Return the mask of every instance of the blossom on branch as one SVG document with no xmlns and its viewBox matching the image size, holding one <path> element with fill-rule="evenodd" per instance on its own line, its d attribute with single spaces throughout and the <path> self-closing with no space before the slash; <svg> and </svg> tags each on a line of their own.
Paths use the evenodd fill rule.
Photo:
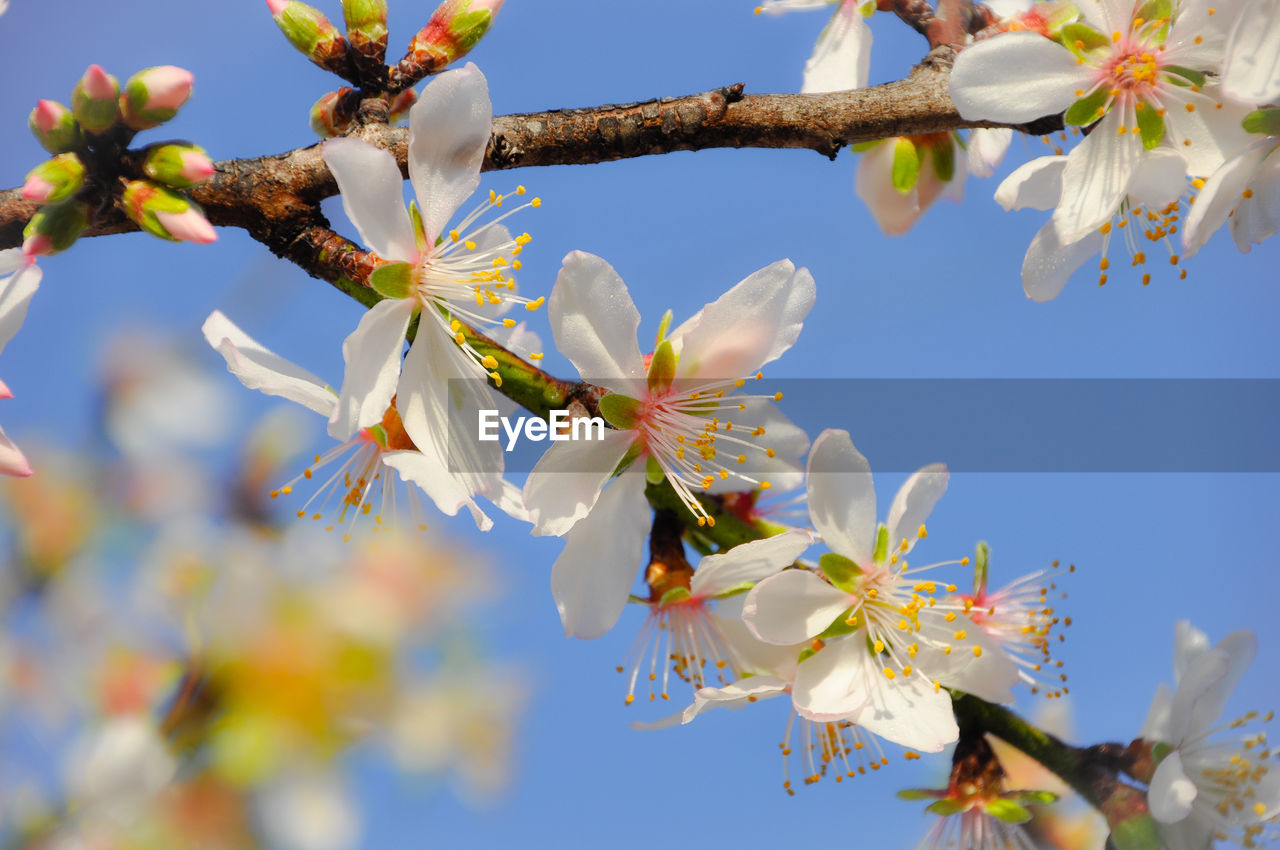
<svg viewBox="0 0 1280 850">
<path fill-rule="evenodd" d="M 22 326 L 31 299 L 38 287 L 42 277 L 42 271 L 35 263 L 35 257 L 27 255 L 20 249 L 0 250 L 0 352 L 4 348 Z M 0 474 L 22 477 L 32 475 L 32 470 L 26 458 L 17 445 L 0 430 Z M 12 398 L 13 394 L 4 383 L 0 381 L 0 399 Z"/>
<path fill-rule="evenodd" d="M 755 10 L 756 14 L 780 15 L 792 11 L 824 9 L 834 5 L 836 9 L 823 29 L 805 66 L 801 93 L 811 94 L 845 90 L 864 87 L 868 84 L 870 57 L 873 38 L 871 30 L 864 20 L 876 11 L 875 2 L 867 0 L 764 0 Z"/>
<path fill-rule="evenodd" d="M 1262 135 L 1226 162 L 1206 180 L 1198 181 L 1200 192 L 1190 213 L 1183 234 L 1184 256 L 1193 256 L 1223 224 L 1228 224 L 1233 240 L 1241 252 L 1248 253 L 1251 247 L 1275 235 L 1280 226 L 1280 138 L 1280 109 L 1262 109 L 1246 117 L 1244 127 Z"/>
</svg>

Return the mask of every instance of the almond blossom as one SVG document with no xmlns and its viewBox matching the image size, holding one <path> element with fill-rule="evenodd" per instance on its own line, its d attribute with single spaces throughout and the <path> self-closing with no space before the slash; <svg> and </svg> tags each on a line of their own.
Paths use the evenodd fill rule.
<svg viewBox="0 0 1280 850">
<path fill-rule="evenodd" d="M 352 137 L 326 141 L 322 153 L 340 188 L 345 211 L 368 247 L 390 263 L 374 272 L 371 284 L 386 298 L 369 309 L 342 347 L 347 368 L 330 419 L 330 434 L 343 442 L 382 421 L 393 400 L 406 435 L 431 462 L 434 476 L 442 467 L 457 470 L 446 501 L 455 508 L 477 494 L 500 492 L 503 455 L 500 443 L 469 440 L 460 435 L 473 433 L 479 410 L 495 407 L 486 379 L 500 385 L 496 359 L 477 350 L 467 339 L 462 323 L 513 328 L 515 319 L 499 319 L 500 310 L 514 303 L 536 310 L 544 300 L 518 297 L 511 272 L 521 268 L 520 254 L 530 238 L 526 233 L 513 238 L 500 221 L 520 209 L 541 204 L 538 198 L 502 212 L 506 197 L 493 192 L 449 228 L 450 218 L 476 189 L 491 129 L 492 111 L 485 76 L 470 62 L 465 68 L 437 74 L 411 109 L 408 150 L 409 174 L 419 201 L 406 212 L 399 169 L 391 154 Z M 405 336 L 414 317 L 421 318 L 417 334 L 401 364 Z M 466 493 L 460 502 L 454 488 L 460 484 Z M 520 186 L 513 195 L 522 198 L 526 191 Z"/>
<path fill-rule="evenodd" d="M 4 348 L 22 326 L 30 301 L 37 289 L 42 277 L 42 271 L 35 263 L 35 258 L 24 254 L 22 250 L 15 248 L 0 252 L 0 275 L 7 275 L 0 278 L 0 352 Z M 32 475 L 32 470 L 26 458 L 17 445 L 0 430 L 0 474 L 22 477 Z M 0 381 L 0 399 L 12 398 L 13 394 L 4 383 Z"/>
<path fill-rule="evenodd" d="M 1239 5 L 1239 13 L 1229 33 L 1222 72 L 1222 87 L 1225 94 L 1234 100 L 1248 104 L 1273 104 L 1280 100 L 1280 2 L 1276 0 L 1248 0 Z"/>
<path fill-rule="evenodd" d="M 794 343 L 816 295 L 811 275 L 784 259 L 754 273 L 668 334 L 665 320 L 652 355 L 646 359 L 636 340 L 640 317 L 621 278 L 605 260 L 580 251 L 567 255 L 549 301 L 549 316 L 558 349 L 574 364 L 582 378 L 608 389 L 599 406 L 614 428 L 604 432 L 603 439 L 554 442 L 534 467 L 523 490 L 535 534 L 563 536 L 567 544 L 552 569 L 552 588 L 567 634 L 595 638 L 613 626 L 621 612 L 638 567 L 649 526 L 646 481 L 667 481 L 699 524 L 715 523 L 696 494 L 799 485 L 799 457 L 807 447 L 807 437 L 772 405 L 782 394 L 764 395 L 737 392 Z"/>
<path fill-rule="evenodd" d="M 799 664 L 792 692 L 799 714 L 817 722 L 847 720 L 887 740 L 921 751 L 937 752 L 959 735 L 946 688 L 959 688 L 993 702 L 1012 702 L 1012 686 L 1019 680 L 1016 666 L 972 620 L 962 607 L 944 603 L 935 597 L 942 585 L 921 575 L 947 564 L 910 568 L 905 558 L 926 532 L 922 524 L 946 488 L 949 476 L 943 465 L 931 465 L 913 474 L 895 495 L 886 523 L 876 524 L 876 501 L 869 465 L 844 431 L 827 430 L 816 440 L 807 465 L 807 485 L 812 522 L 832 552 L 820 558 L 822 576 L 807 570 L 786 570 L 760 582 L 747 596 L 742 618 L 758 639 L 783 646 L 812 640 L 811 653 Z M 946 593 L 956 593 L 954 584 L 945 586 Z"/>
<path fill-rule="evenodd" d="M 855 152 L 861 152 L 855 179 L 855 193 L 865 203 L 883 232 L 889 235 L 900 235 L 908 231 L 936 200 L 944 198 L 959 202 L 963 197 L 967 156 L 953 133 L 942 132 L 906 137 L 895 137 L 854 146 Z M 991 147 L 1000 145 L 998 136 L 979 140 L 983 146 L 980 166 L 989 173 L 1004 155 Z"/>
<path fill-rule="evenodd" d="M 1062 44 L 1028 31 L 1003 33 L 964 49 L 957 59 L 950 81 L 951 96 L 964 119 L 1022 123 L 1064 111 L 1067 124 L 1097 126 L 1069 155 L 1053 223 L 1060 243 L 1073 243 L 1106 223 L 1131 189 L 1136 170 L 1166 138 L 1185 160 L 1191 176 L 1204 176 L 1216 169 L 1241 141 L 1238 109 L 1225 105 L 1207 83 L 1206 73 L 1216 71 L 1222 60 L 1225 34 L 1207 0 L 1083 0 L 1079 7 L 1086 21 L 1061 27 Z"/>
<path fill-rule="evenodd" d="M 1175 655 L 1176 688 L 1172 693 L 1161 684 L 1142 729 L 1141 738 L 1153 745 L 1153 756 L 1159 761 L 1149 779 L 1148 804 L 1168 850 L 1204 850 L 1216 839 L 1234 839 L 1249 848 L 1265 836 L 1268 824 L 1274 824 L 1280 811 L 1280 773 L 1271 769 L 1265 732 L 1238 732 L 1258 718 L 1255 712 L 1227 724 L 1218 723 L 1225 704 L 1256 655 L 1257 639 L 1248 629 L 1234 632 L 1211 647 L 1205 634 L 1184 621 L 1177 624 Z M 1217 734 L 1229 730 L 1232 734 L 1225 739 Z"/>
<path fill-rule="evenodd" d="M 821 9 L 837 6 L 831 18 L 823 29 L 805 66 L 801 93 L 823 93 L 864 87 L 868 83 L 870 58 L 873 36 L 864 19 L 875 13 L 875 3 L 870 0 L 764 0 L 755 10 L 756 14 L 780 15 L 788 12 Z"/>
<path fill-rule="evenodd" d="M 1226 162 L 1206 180 L 1198 181 L 1200 191 L 1188 217 L 1183 235 L 1184 256 L 1193 256 L 1218 229 L 1228 223 L 1233 240 L 1241 252 L 1248 253 L 1251 247 L 1275 235 L 1280 226 L 1280 128 L 1280 109 L 1263 109 L 1246 117 L 1245 129 L 1254 128 L 1262 135 Z"/>
</svg>

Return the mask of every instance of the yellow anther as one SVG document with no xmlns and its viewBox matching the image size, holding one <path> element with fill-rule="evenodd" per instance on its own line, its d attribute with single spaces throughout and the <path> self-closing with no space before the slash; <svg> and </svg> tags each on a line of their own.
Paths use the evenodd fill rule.
<svg viewBox="0 0 1280 850">
<path fill-rule="evenodd" d="M 892 669 L 886 667 L 882 670 L 884 674 L 887 679 L 891 680 L 895 679 L 895 675 L 896 675 Z"/>
<path fill-rule="evenodd" d="M 456 230 L 451 230 L 449 233 L 450 240 L 454 243 L 458 242 L 460 238 L 460 233 Z"/>
<path fill-rule="evenodd" d="M 765 490 L 770 489 L 772 485 L 769 481 L 762 481 L 760 484 L 760 489 Z"/>
<path fill-rule="evenodd" d="M 504 318 L 502 321 L 503 326 L 508 329 L 513 328 L 517 324 L 516 320 L 509 318 Z"/>
<path fill-rule="evenodd" d="M 874 643 L 874 650 L 876 653 L 880 653 L 884 651 L 885 645 L 882 640 L 877 639 Z"/>
<path fill-rule="evenodd" d="M 491 355 L 485 355 L 481 360 L 482 365 L 488 370 L 495 370 L 498 366 L 498 362 L 496 358 Z"/>
<path fill-rule="evenodd" d="M 535 360 L 540 360 L 544 358 L 544 353 L 540 352 L 533 352 L 528 355 L 530 359 Z"/>
<path fill-rule="evenodd" d="M 542 201 L 540 197 L 536 197 L 530 202 L 532 207 L 538 208 L 542 205 Z"/>
<path fill-rule="evenodd" d="M 500 388 L 503 382 L 500 374 L 495 371 L 489 372 L 489 376 L 493 381 L 495 386 Z"/>
<path fill-rule="evenodd" d="M 975 657 L 981 657 L 982 653 L 982 647 L 978 645 L 973 646 L 973 653 Z"/>
<path fill-rule="evenodd" d="M 525 309 L 530 312 L 535 311 L 541 307 L 545 301 L 545 296 L 541 296 L 536 299 L 525 304 Z"/>
<path fill-rule="evenodd" d="M 454 338 L 456 343 L 460 346 L 464 345 L 466 341 L 465 336 L 461 331 L 456 333 Z"/>
<path fill-rule="evenodd" d="M 954 633 L 954 639 L 958 641 L 966 639 L 968 633 L 964 630 L 960 630 Z"/>
<path fill-rule="evenodd" d="M 474 250 L 477 248 L 477 244 L 472 240 L 467 240 L 463 243 L 466 250 Z"/>
</svg>

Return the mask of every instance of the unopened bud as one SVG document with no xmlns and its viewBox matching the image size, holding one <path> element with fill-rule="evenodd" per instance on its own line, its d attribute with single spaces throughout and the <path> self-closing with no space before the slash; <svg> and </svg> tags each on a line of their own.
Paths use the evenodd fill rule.
<svg viewBox="0 0 1280 850">
<path fill-rule="evenodd" d="M 134 130 L 143 130 L 157 126 L 173 118 L 192 93 L 193 76 L 190 71 L 176 66 L 167 65 L 145 69 L 131 76 L 126 82 L 120 103 L 125 123 Z"/>
<path fill-rule="evenodd" d="M 387 43 L 387 16 L 388 12 L 386 0 L 343 0 L 342 4 L 348 39 L 352 47 L 356 52 L 372 61 L 380 64 L 384 61 Z"/>
<path fill-rule="evenodd" d="M 346 41 L 336 28 L 320 11 L 298 0 L 265 0 L 275 21 L 290 43 L 313 62 L 323 68 L 338 73 L 345 71 L 348 63 Z"/>
<path fill-rule="evenodd" d="M 148 149 L 143 164 L 143 172 L 152 179 L 176 188 L 189 188 L 206 181 L 214 174 L 215 170 L 212 162 L 203 149 L 195 145 L 176 143 L 156 145 Z"/>
<path fill-rule="evenodd" d="M 405 117 L 418 98 L 416 92 L 410 88 L 400 92 L 392 98 L 389 107 L 389 118 L 390 122 L 394 123 Z"/>
<path fill-rule="evenodd" d="M 29 128 L 42 146 L 51 153 L 57 154 L 78 149 L 83 143 L 83 135 L 81 129 L 72 112 L 66 107 L 54 101 L 40 100 L 29 116 Z"/>
<path fill-rule="evenodd" d="M 25 199 L 44 203 L 55 203 L 70 197 L 84 185 L 85 169 L 79 158 L 73 153 L 64 153 L 37 166 L 29 172 L 21 193 Z"/>
<path fill-rule="evenodd" d="M 337 91 L 330 92 L 320 98 L 311 108 L 310 119 L 311 127 L 316 134 L 322 138 L 330 138 L 343 135 L 351 126 L 354 116 L 352 107 L 354 90 L 347 86 Z"/>
<path fill-rule="evenodd" d="M 83 128 L 91 132 L 102 132 L 116 123 L 120 116 L 118 99 L 120 92 L 119 82 L 99 66 L 95 64 L 89 67 L 73 89 L 72 100 L 72 109 L 76 118 Z"/>
<path fill-rule="evenodd" d="M 135 180 L 127 184 L 121 200 L 121 204 L 127 216 L 145 231 L 162 239 L 207 244 L 216 240 L 216 233 L 198 206 L 180 194 L 146 180 Z"/>
<path fill-rule="evenodd" d="M 89 207 L 87 203 L 75 199 L 43 207 L 28 223 L 24 229 L 23 253 L 29 257 L 50 255 L 66 250 L 77 240 L 89 224 Z"/>
<path fill-rule="evenodd" d="M 412 65 L 422 74 L 431 73 L 465 56 L 487 32 L 495 16 L 503 4 L 503 0 L 446 0 L 434 13 L 428 23 L 414 38 L 401 67 Z"/>
</svg>

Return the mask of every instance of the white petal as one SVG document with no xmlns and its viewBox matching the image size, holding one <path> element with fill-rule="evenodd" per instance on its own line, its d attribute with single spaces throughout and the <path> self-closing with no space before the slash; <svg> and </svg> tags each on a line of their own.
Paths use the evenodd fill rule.
<svg viewBox="0 0 1280 850">
<path fill-rule="evenodd" d="M 532 533 L 536 535 L 563 536 L 592 510 L 606 484 L 613 475 L 618 464 L 635 441 L 636 435 L 634 431 L 606 429 L 602 440 L 589 440 L 552 442 L 528 476 L 524 488 L 524 502 L 534 526 Z"/>
<path fill-rule="evenodd" d="M 1136 126 L 1136 117 L 1128 121 L 1118 105 L 1108 112 L 1092 131 L 1070 154 L 1063 175 L 1063 194 L 1052 218 L 1060 240 L 1065 243 L 1075 241 L 1095 230 L 1113 217 L 1126 193 L 1128 185 L 1144 151 L 1139 134 L 1130 132 L 1120 134 L 1117 129 L 1124 123 Z"/>
<path fill-rule="evenodd" d="M 976 625 L 966 624 L 964 640 L 955 640 L 956 624 L 945 623 L 940 615 L 930 616 L 933 612 L 921 612 L 921 633 L 923 640 L 918 642 L 918 650 L 912 663 L 930 685 L 935 679 L 944 687 L 968 692 L 988 702 L 1008 704 L 1014 701 L 1013 689 L 1020 681 L 1020 674 L 1016 663 L 1003 651 L 998 640 Z M 939 644 L 948 645 L 952 648 L 949 654 L 935 647 Z M 974 654 L 974 647 L 982 649 L 979 655 Z"/>
<path fill-rule="evenodd" d="M 505 478 L 500 478 L 496 486 L 484 492 L 484 496 L 492 501 L 494 505 L 512 518 L 522 522 L 533 522 L 524 501 L 523 490 Z"/>
<path fill-rule="evenodd" d="M 1027 209 L 1047 210 L 1057 205 L 1062 193 L 1062 173 L 1066 166 L 1067 156 L 1044 156 L 1023 164 L 1002 181 L 993 198 L 1006 210 Z"/>
<path fill-rule="evenodd" d="M 326 417 L 336 411 L 337 395 L 318 377 L 265 348 L 238 327 L 219 311 L 213 311 L 201 327 L 205 338 L 225 359 L 229 369 L 246 387 L 296 402 Z"/>
<path fill-rule="evenodd" d="M 1213 727 L 1221 716 L 1227 702 L 1257 654 L 1257 640 L 1255 634 L 1248 630 L 1239 630 L 1227 636 L 1210 652 L 1197 656 L 1198 663 L 1209 667 L 1199 678 L 1195 669 L 1189 670 L 1175 694 L 1172 713 L 1175 723 L 1186 723 L 1181 729 L 1175 727 L 1174 732 L 1178 740 L 1200 735 Z M 1208 684 L 1196 694 L 1197 680 Z"/>
<path fill-rule="evenodd" d="M 1218 829 L 1208 818 L 1188 817 L 1175 824 L 1166 824 L 1156 821 L 1156 825 L 1161 841 L 1162 850 L 1212 850 L 1214 843 L 1214 836 Z"/>
<path fill-rule="evenodd" d="M 1131 201 L 1158 210 L 1177 200 L 1186 189 L 1186 161 L 1175 151 L 1165 148 L 1158 148 L 1147 153 L 1142 159 L 1134 173 L 1128 188 L 1128 194 Z"/>
<path fill-rule="evenodd" d="M 27 264 L 29 259 L 24 253 L 20 247 L 0 250 L 0 275 L 7 275 L 17 270 Z"/>
<path fill-rule="evenodd" d="M 1223 90 L 1231 98 L 1249 104 L 1272 103 L 1280 99 L 1280 4 L 1274 0 L 1253 0 L 1246 2 L 1230 36 L 1223 71 Z"/>
<path fill-rule="evenodd" d="M 892 183 L 892 167 L 894 156 L 895 139 L 889 139 L 862 153 L 855 172 L 855 194 L 864 202 L 879 226 L 886 235 L 900 235 L 908 231 L 923 213 L 915 188 L 905 193 L 898 191 Z"/>
<path fill-rule="evenodd" d="M 461 507 L 467 506 L 481 531 L 488 531 L 492 526 L 492 520 L 479 508 L 467 487 L 435 457 L 418 451 L 386 451 L 382 456 L 382 463 L 397 471 L 402 480 L 417 486 L 426 493 L 441 512 L 449 516 L 455 516 Z"/>
<path fill-rule="evenodd" d="M 810 720 L 820 722 L 841 719 L 852 715 L 866 705 L 871 696 L 871 691 L 877 684 L 874 677 L 882 675 L 878 669 L 873 670 L 874 660 L 866 646 L 863 634 L 859 632 L 850 637 L 828 641 L 822 649 L 799 664 L 793 687 L 793 701 L 798 714 Z"/>
<path fill-rule="evenodd" d="M 871 471 L 866 459 L 853 445 L 847 431 L 829 429 L 819 435 L 810 453 L 806 471 L 808 500 L 811 520 L 822 538 L 833 551 L 850 558 L 860 565 L 871 565 L 876 521 L 876 500 Z"/>
<path fill-rule="evenodd" d="M 1028 298 L 1040 302 L 1045 302 L 1056 298 L 1074 273 L 1084 262 L 1101 251 L 1104 238 L 1099 232 L 1089 233 L 1083 238 L 1066 244 L 1062 243 L 1051 219 L 1041 229 L 1033 239 L 1024 258 L 1021 272 L 1024 290 Z"/>
<path fill-rule="evenodd" d="M 897 551 L 909 551 L 915 544 L 919 530 L 924 524 L 936 503 L 945 492 L 949 481 L 949 475 L 944 464 L 930 464 L 910 476 L 897 492 L 890 508 L 887 520 L 890 547 Z M 899 550 L 899 545 L 905 539 L 907 543 L 907 550 Z"/>
<path fill-rule="evenodd" d="M 794 11 L 808 11 L 827 7 L 843 0 L 762 0 L 758 8 L 759 12 L 775 16 Z"/>
<path fill-rule="evenodd" d="M 1157 765 L 1148 790 L 1148 803 L 1152 816 L 1158 821 L 1165 823 L 1178 823 L 1190 814 L 1197 792 L 1196 786 L 1185 774 L 1179 753 L 1175 750 Z"/>
<path fill-rule="evenodd" d="M 1002 161 L 1012 141 L 1013 131 L 1007 128 L 977 128 L 970 133 L 968 143 L 968 164 L 970 173 L 978 177 L 990 177 Z"/>
<path fill-rule="evenodd" d="M 804 320 L 813 304 L 816 292 L 813 279 L 807 269 L 796 269 L 789 260 L 780 260 L 752 274 L 706 306 L 693 318 L 671 333 L 670 338 L 680 353 L 677 377 L 736 378 L 753 374 L 788 350 L 798 337 Z"/>
<path fill-rule="evenodd" d="M 806 63 L 801 93 L 821 93 L 860 88 L 867 85 L 873 36 L 870 28 L 864 20 L 857 3 L 841 2 L 819 36 L 811 56 Z"/>
<path fill-rule="evenodd" d="M 14 442 L 0 428 L 0 474 L 8 475 L 16 477 L 26 477 L 32 475 L 32 469 L 25 456 Z"/>
<path fill-rule="evenodd" d="M 36 291 L 42 278 L 42 270 L 33 263 L 21 268 L 7 279 L 0 281 L 0 352 L 5 347 L 22 326 L 32 297 Z"/>
<path fill-rule="evenodd" d="M 1273 136 L 1267 140 L 1272 145 L 1271 152 L 1254 172 L 1252 184 L 1252 198 L 1246 199 L 1242 198 L 1229 222 L 1231 234 L 1239 250 L 1247 253 L 1253 244 L 1258 244 L 1276 234 L 1280 227 L 1280 156 L 1275 152 L 1280 149 Z"/>
<path fill-rule="evenodd" d="M 779 645 L 798 644 L 821 633 L 844 611 L 855 601 L 850 595 L 828 584 L 816 575 L 806 570 L 785 570 L 759 582 L 748 594 L 743 606 L 742 618 L 754 635 L 764 642 Z"/>
<path fill-rule="evenodd" d="M 745 602 L 745 594 L 739 594 L 718 601 L 712 615 L 726 647 L 736 660 L 742 673 L 774 676 L 789 681 L 794 680 L 799 654 L 806 645 L 786 645 L 782 646 L 766 643 L 756 638 L 741 619 L 741 612 Z"/>
<path fill-rule="evenodd" d="M 1136 3 L 1132 0 L 1081 0 L 1076 5 L 1087 21 L 1096 29 L 1109 34 L 1115 32 L 1128 33 L 1131 19 Z"/>
<path fill-rule="evenodd" d="M 850 719 L 874 734 L 905 747 L 922 752 L 938 752 L 958 738 L 958 730 L 952 709 L 950 696 L 945 688 L 935 689 L 931 682 L 926 682 L 922 676 L 898 677 L 890 681 L 881 673 L 867 703 Z"/>
<path fill-rule="evenodd" d="M 339 138 L 324 142 L 322 155 L 338 184 L 345 212 L 359 233 L 364 244 L 385 259 L 412 263 L 417 260 L 416 240 L 403 197 L 403 179 L 393 155 L 359 139 Z"/>
<path fill-rule="evenodd" d="M 1175 623 L 1175 639 L 1174 656 L 1175 682 L 1180 684 L 1182 679 L 1205 652 L 1211 649 L 1208 637 L 1204 632 L 1185 620 L 1180 620 Z"/>
<path fill-rule="evenodd" d="M 343 341 L 343 355 L 346 367 L 337 405 L 330 416 L 329 434 L 336 439 L 346 440 L 362 429 L 381 421 L 394 395 L 401 368 L 401 355 L 414 306 L 411 300 L 386 299 L 376 304 L 363 315 L 356 329 Z"/>
<path fill-rule="evenodd" d="M 1244 106 L 1228 102 L 1222 103 L 1208 91 L 1199 92 L 1171 85 L 1161 104 L 1166 108 L 1166 127 L 1169 140 L 1173 147 L 1186 161 L 1188 174 L 1193 177 L 1206 177 L 1214 172 L 1229 158 L 1255 141 L 1257 137 L 1246 132 L 1240 124 L 1250 110 Z M 1187 112 L 1187 104 L 1194 106 L 1194 111 Z"/>
<path fill-rule="evenodd" d="M 485 151 L 491 134 L 492 109 L 485 77 L 472 62 L 463 68 L 446 71 L 436 76 L 424 87 L 418 100 L 410 109 L 410 124 L 408 166 L 429 242 L 433 243 L 443 232 L 453 214 L 478 187 Z"/>
<path fill-rule="evenodd" d="M 637 340 L 640 316 L 623 282 L 611 265 L 599 257 L 575 250 L 566 256 L 548 302 L 548 315 L 557 347 L 574 365 L 582 378 L 632 396 L 645 379 L 646 371 Z"/>
<path fill-rule="evenodd" d="M 794 562 L 812 542 L 811 535 L 802 531 L 790 531 L 770 537 L 739 544 L 728 551 L 707 556 L 700 561 L 692 579 L 690 590 L 695 597 L 711 596 L 748 582 L 757 582 L 780 571 Z"/>
<path fill-rule="evenodd" d="M 1161 683 L 1157 688 L 1147 715 L 1140 732 L 1139 737 L 1152 742 L 1166 741 L 1170 740 L 1171 722 L 1172 693 L 1165 684 Z"/>
<path fill-rule="evenodd" d="M 969 120 L 987 120 L 1005 123 L 1022 123 L 1061 112 L 1075 101 L 1077 89 L 1091 87 L 1092 72 L 1079 64 L 1072 53 L 1057 43 L 1031 32 L 1013 32 L 1001 34 L 966 47 L 957 58 L 950 79 L 950 94 L 961 116 Z"/>
<path fill-rule="evenodd" d="M 757 481 L 768 481 L 773 492 L 786 492 L 800 487 L 805 479 L 802 459 L 810 446 L 807 434 L 778 409 L 772 400 L 759 398 L 743 402 L 747 409 L 736 412 L 732 421 L 736 427 L 739 422 L 764 428 L 764 436 L 753 441 L 763 449 L 774 449 L 774 455 L 771 459 L 762 451 L 743 450 L 746 461 L 742 464 L 733 464 L 728 479 L 717 478 L 704 492 L 714 495 L 741 491 L 755 487 L 754 483 L 744 483 L 744 479 L 732 474 L 739 472 Z"/>
<path fill-rule="evenodd" d="M 753 676 L 733 683 L 721 688 L 703 687 L 696 692 L 693 704 L 686 708 L 682 715 L 681 722 L 686 724 L 691 722 L 706 709 L 719 707 L 738 709 L 756 701 L 785 693 L 789 687 L 789 683 L 775 677 L 767 676 Z"/>
<path fill-rule="evenodd" d="M 552 568 L 551 587 L 566 635 L 589 639 L 601 636 L 617 622 L 642 563 L 644 547 L 650 526 L 651 513 L 644 494 L 645 476 L 635 472 L 622 474 L 601 496 L 592 512 L 565 535 L 566 546 Z"/>
</svg>

